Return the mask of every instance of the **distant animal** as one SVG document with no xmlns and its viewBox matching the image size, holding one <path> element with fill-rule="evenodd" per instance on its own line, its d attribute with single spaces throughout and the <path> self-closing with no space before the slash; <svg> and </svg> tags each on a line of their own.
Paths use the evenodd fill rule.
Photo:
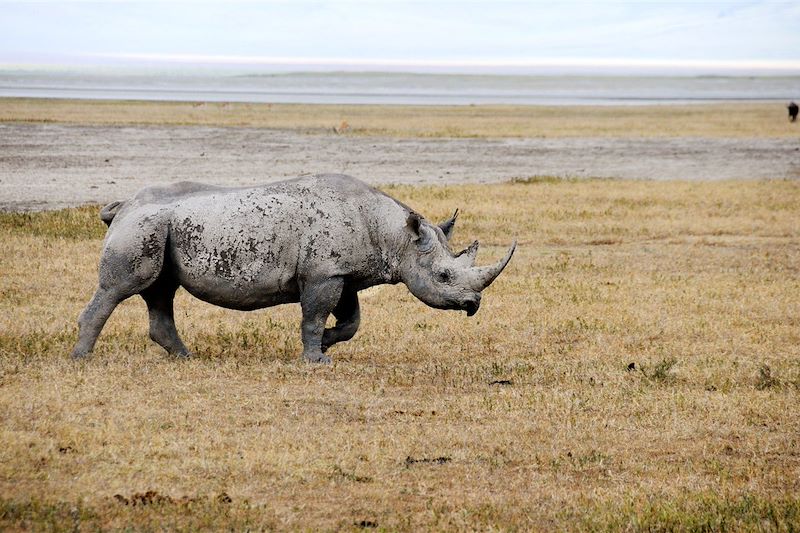
<svg viewBox="0 0 800 533">
<path fill-rule="evenodd" d="M 797 118 L 799 109 L 797 104 L 794 102 L 790 102 L 790 104 L 786 107 L 788 108 L 789 118 L 791 122 L 795 122 Z"/>
<path fill-rule="evenodd" d="M 404 283 L 413 295 L 431 307 L 465 311 L 470 317 L 478 311 L 482 293 L 502 272 L 514 253 L 516 241 L 496 265 L 474 267 L 479 242 L 456 254 L 448 247 L 459 210 L 448 220 L 435 226 L 404 204 L 354 178 L 342 175 L 322 175 L 295 179 L 257 187 L 227 188 L 187 182 L 142 189 L 131 199 L 106 205 L 99 215 L 108 226 L 99 266 L 99 287 L 79 318 L 79 336 L 71 356 L 78 359 L 90 353 L 108 317 L 120 302 L 138 293 L 148 307 L 150 337 L 172 355 L 189 356 L 189 352 L 179 336 L 174 322 L 173 299 L 179 285 L 203 301 L 231 309 L 252 310 L 295 301 L 301 304 L 303 357 L 310 362 L 331 363 L 326 351 L 335 344 L 353 338 L 360 324 L 358 291 L 375 285 Z M 331 312 L 337 320 L 334 327 L 324 328 Z"/>
</svg>

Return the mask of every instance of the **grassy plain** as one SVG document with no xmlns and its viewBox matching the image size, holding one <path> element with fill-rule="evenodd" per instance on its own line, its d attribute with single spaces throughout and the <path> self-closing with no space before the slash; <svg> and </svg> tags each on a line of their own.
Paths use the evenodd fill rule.
<svg viewBox="0 0 800 533">
<path fill-rule="evenodd" d="M 772 103 L 701 105 L 627 106 L 531 106 L 497 105 L 463 106 L 257 104 L 241 103 L 166 102 L 2 98 L 0 102 L 0 122 L 69 123 L 75 124 L 240 126 L 289 129 L 313 132 L 329 132 L 334 129 L 343 134 L 413 137 L 666 137 L 685 136 L 708 137 L 791 137 L 797 135 L 797 128 L 788 122 L 784 105 Z"/>
<path fill-rule="evenodd" d="M 386 190 L 436 220 L 461 207 L 456 247 L 480 237 L 484 247 L 478 262 L 495 260 L 514 236 L 521 243 L 508 269 L 484 295 L 484 305 L 476 317 L 426 308 L 399 285 L 362 292 L 362 328 L 354 340 L 332 349 L 333 367 L 310 366 L 299 361 L 299 309 L 291 305 L 247 314 L 214 308 L 179 292 L 177 326 L 197 357 L 187 361 L 170 360 L 147 338 L 145 305 L 138 297 L 123 304 L 111 318 L 90 361 L 74 364 L 67 356 L 76 335 L 75 319 L 94 289 L 103 229 L 94 207 L 30 214 L 0 213 L 0 529 L 195 529 L 575 530 L 799 530 L 800 517 L 800 183 L 793 181 L 689 183 L 534 178 L 494 186 L 390 187 Z"/>
</svg>

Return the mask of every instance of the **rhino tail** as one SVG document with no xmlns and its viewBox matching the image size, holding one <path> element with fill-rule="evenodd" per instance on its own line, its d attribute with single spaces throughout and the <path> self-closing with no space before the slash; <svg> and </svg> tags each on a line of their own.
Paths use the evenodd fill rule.
<svg viewBox="0 0 800 533">
<path fill-rule="evenodd" d="M 119 201 L 115 201 L 104 206 L 101 210 L 99 214 L 101 220 L 109 227 L 120 208 L 123 206 L 124 202 Z"/>
</svg>

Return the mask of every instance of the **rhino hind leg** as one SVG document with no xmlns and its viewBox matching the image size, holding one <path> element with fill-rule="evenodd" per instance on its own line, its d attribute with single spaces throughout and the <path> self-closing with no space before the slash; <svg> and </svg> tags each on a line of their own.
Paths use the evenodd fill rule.
<svg viewBox="0 0 800 533">
<path fill-rule="evenodd" d="M 332 345 L 349 340 L 354 336 L 358 329 L 360 322 L 360 309 L 357 292 L 345 288 L 342 292 L 340 299 L 333 311 L 333 314 L 337 320 L 334 328 L 325 328 L 322 340 L 321 350 L 324 354 Z"/>
<path fill-rule="evenodd" d="M 79 333 L 78 340 L 73 350 L 71 355 L 73 359 L 83 358 L 91 352 L 99 334 L 109 317 L 118 304 L 123 300 L 114 291 L 101 287 L 95 292 L 93 297 L 81 314 L 79 318 Z"/>
<path fill-rule="evenodd" d="M 178 287 L 178 283 L 166 278 L 163 272 L 161 277 L 148 288 L 142 291 L 141 295 L 147 305 L 149 317 L 149 334 L 151 339 L 162 347 L 171 355 L 179 357 L 189 357 L 190 353 L 179 336 L 174 322 L 174 297 Z"/>
<path fill-rule="evenodd" d="M 306 283 L 303 288 L 300 300 L 302 312 L 301 334 L 303 345 L 303 356 L 308 362 L 331 364 L 331 359 L 322 352 L 322 342 L 327 318 L 336 307 L 340 300 L 342 294 L 344 283 L 341 278 L 336 277 Z"/>
<path fill-rule="evenodd" d="M 84 357 L 91 352 L 101 331 L 109 317 L 118 304 L 132 296 L 143 292 L 155 282 L 161 275 L 164 262 L 167 237 L 167 225 L 160 225 L 154 220 L 145 221 L 128 227 L 120 227 L 108 237 L 99 268 L 99 286 L 92 299 L 80 315 L 78 340 L 71 355 L 75 359 Z"/>
</svg>

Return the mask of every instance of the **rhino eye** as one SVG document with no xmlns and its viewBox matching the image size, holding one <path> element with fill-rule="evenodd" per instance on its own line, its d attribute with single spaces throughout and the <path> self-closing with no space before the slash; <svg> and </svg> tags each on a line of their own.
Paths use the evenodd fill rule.
<svg viewBox="0 0 800 533">
<path fill-rule="evenodd" d="M 437 273 L 436 276 L 437 281 L 444 283 L 448 283 L 451 279 L 451 275 L 450 271 L 446 270 L 444 270 Z"/>
</svg>

